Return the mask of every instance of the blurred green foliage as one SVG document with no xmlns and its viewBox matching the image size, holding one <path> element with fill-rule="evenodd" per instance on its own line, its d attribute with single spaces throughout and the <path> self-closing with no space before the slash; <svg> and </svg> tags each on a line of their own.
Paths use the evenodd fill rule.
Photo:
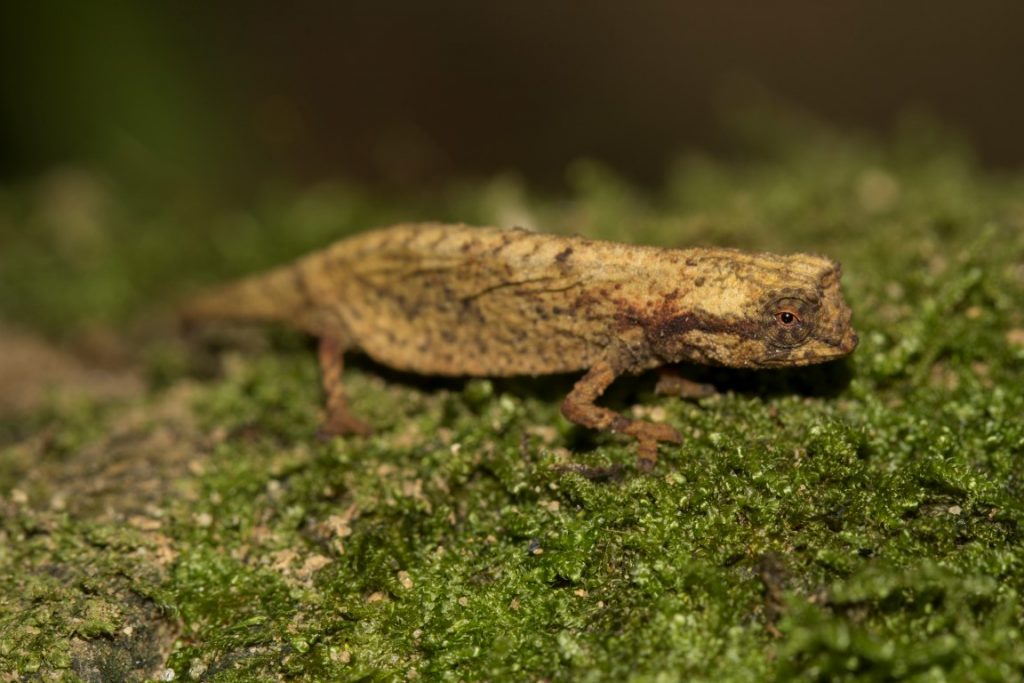
<svg viewBox="0 0 1024 683">
<path fill-rule="evenodd" d="M 58 0 L 40 3 L 6 3 L 0 10 L 0 55 L 6 67 L 0 70 L 1 102 L 0 129 L 5 151 L 0 168 L 7 175 L 73 159 L 156 182 L 225 188 L 231 171 L 238 172 L 241 154 L 224 132 L 227 124 L 220 114 L 225 94 L 202 67 L 203 54 L 191 32 L 197 29 L 161 3 L 137 3 L 124 0 L 87 4 Z"/>
<path fill-rule="evenodd" d="M 8 448 L 0 478 L 6 493 L 0 580 L 0 670 L 29 674 L 74 670 L 73 639 L 110 639 L 125 626 L 117 589 L 144 596 L 181 629 L 167 665 L 179 680 L 244 680 L 296 677 L 312 680 L 1019 680 L 1024 676 L 1023 601 L 1024 336 L 1024 175 L 985 173 L 957 141 L 925 120 L 912 119 L 887 142 L 839 133 L 810 121 L 755 112 L 732 123 L 749 157 L 724 161 L 698 156 L 683 157 L 658 192 L 642 193 L 599 164 L 580 162 L 569 170 L 570 197 L 536 197 L 512 177 L 462 186 L 421 199 L 375 197 L 339 184 L 274 194 L 244 211 L 208 212 L 134 189 L 131 182 L 65 171 L 0 196 L 0 317 L 66 337 L 94 324 L 118 324 L 163 309 L 200 284 L 268 266 L 358 229 L 419 218 L 510 224 L 667 246 L 707 244 L 823 252 L 840 260 L 862 345 L 846 364 L 797 371 L 715 375 L 727 391 L 696 404 L 654 397 L 648 379 L 621 382 L 608 400 L 620 408 L 660 412 L 685 435 L 682 446 L 665 448 L 653 476 L 636 473 L 629 444 L 569 426 L 557 413 L 568 379 L 440 383 L 393 377 L 367 364 L 348 369 L 353 407 L 380 428 L 373 438 L 314 442 L 319 400 L 314 356 L 297 336 L 279 336 L 268 351 L 230 355 L 225 376 L 194 389 L 199 436 L 181 441 L 199 462 L 178 484 L 196 493 L 156 502 L 161 536 L 174 555 L 162 575 L 142 560 L 155 541 L 113 523 L 48 511 L 45 490 L 17 502 L 19 450 Z M 50 429 L 73 429 L 85 443 L 119 418 L 116 408 L 97 414 L 89 432 L 56 411 Z M 621 466 L 619 475 L 597 481 L 563 469 L 566 459 L 593 467 Z M 34 466 L 56 468 L 79 452 L 47 452 Z M 47 568 L 60 567 L 67 581 L 55 588 Z M 162 387 L 187 382 L 179 370 L 171 370 Z"/>
</svg>

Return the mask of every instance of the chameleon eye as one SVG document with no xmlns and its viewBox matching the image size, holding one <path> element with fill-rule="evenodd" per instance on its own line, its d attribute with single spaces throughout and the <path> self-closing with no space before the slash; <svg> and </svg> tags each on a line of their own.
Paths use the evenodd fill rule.
<svg viewBox="0 0 1024 683">
<path fill-rule="evenodd" d="M 770 300 L 765 309 L 765 330 L 767 338 L 777 347 L 795 347 L 805 342 L 813 331 L 817 309 L 817 301 L 799 294 L 785 294 Z"/>
<path fill-rule="evenodd" d="M 798 314 L 792 311 L 783 309 L 785 310 L 778 311 L 775 315 L 776 320 L 782 325 L 786 327 L 792 327 L 800 322 L 800 318 Z"/>
</svg>

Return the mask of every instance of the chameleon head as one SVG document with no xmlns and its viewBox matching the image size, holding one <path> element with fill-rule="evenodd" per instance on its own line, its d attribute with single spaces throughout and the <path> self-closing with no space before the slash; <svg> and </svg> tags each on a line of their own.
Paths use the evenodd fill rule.
<svg viewBox="0 0 1024 683">
<path fill-rule="evenodd" d="M 751 350 L 751 365 L 760 367 L 795 366 L 824 362 L 848 355 L 857 347 L 858 337 L 851 325 L 851 311 L 843 297 L 839 286 L 840 270 L 838 265 L 829 261 L 829 267 L 821 272 L 814 288 L 785 289 L 770 293 L 764 300 L 761 311 L 761 327 L 763 331 L 759 354 Z"/>
<path fill-rule="evenodd" d="M 798 366 L 828 361 L 847 355 L 855 349 L 859 339 L 851 325 L 851 311 L 840 292 L 840 264 L 825 258 L 801 254 L 789 256 L 765 255 L 746 255 L 741 259 L 734 254 L 727 274 L 718 280 L 719 287 L 689 304 L 686 310 L 677 308 L 648 330 L 648 337 L 659 356 L 666 362 L 685 361 L 752 368 Z"/>
</svg>

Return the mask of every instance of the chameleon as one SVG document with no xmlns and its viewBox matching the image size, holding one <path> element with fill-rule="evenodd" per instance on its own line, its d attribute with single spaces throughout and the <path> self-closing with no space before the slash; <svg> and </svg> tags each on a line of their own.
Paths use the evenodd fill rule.
<svg viewBox="0 0 1024 683">
<path fill-rule="evenodd" d="M 681 443 L 680 433 L 670 425 L 629 418 L 595 402 L 618 377 L 680 362 L 743 368 L 778 368 L 824 362 L 850 354 L 859 342 L 840 288 L 840 264 L 828 258 L 805 254 L 780 255 L 721 248 L 659 248 L 540 233 L 519 228 L 472 227 L 460 224 L 423 223 L 398 225 L 350 236 L 287 265 L 199 295 L 182 311 L 187 321 L 215 319 L 282 323 L 316 337 L 326 409 L 321 431 L 325 435 L 370 434 L 371 427 L 351 412 L 342 383 L 344 354 L 359 350 L 377 362 L 397 370 L 429 375 L 492 377 L 584 372 L 561 403 L 561 413 L 570 421 L 589 428 L 623 434 L 636 440 L 640 466 L 648 470 L 656 463 L 658 442 Z M 704 387 L 678 378 L 677 393 Z"/>
</svg>

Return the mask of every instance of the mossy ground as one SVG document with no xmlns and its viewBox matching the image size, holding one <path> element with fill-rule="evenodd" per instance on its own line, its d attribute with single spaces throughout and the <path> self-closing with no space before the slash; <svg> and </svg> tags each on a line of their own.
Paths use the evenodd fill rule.
<svg viewBox="0 0 1024 683">
<path fill-rule="evenodd" d="M 882 142 L 783 117 L 762 128 L 740 120 L 741 159 L 683 158 L 656 193 L 641 193 L 596 164 L 576 164 L 565 198 L 536 197 L 508 178 L 396 203 L 340 185 L 273 194 L 255 209 L 212 217 L 198 204 L 77 172 L 0 190 L 0 311 L 7 322 L 81 345 L 111 367 L 141 366 L 148 388 L 131 400 L 65 387 L 27 412 L 0 418 L 0 678 L 117 680 L 174 675 L 176 680 L 726 680 L 809 679 L 1012 680 L 1024 679 L 1024 309 L 1024 175 L 979 170 L 961 144 L 917 119 Z M 174 299 L 202 284 L 268 266 L 358 229 L 416 218 L 511 224 L 666 246 L 709 244 L 825 253 L 840 260 L 862 345 L 846 363 L 762 374 L 712 371 L 722 393 L 694 404 L 654 396 L 650 376 L 619 382 L 608 403 L 674 424 L 686 437 L 682 446 L 665 448 L 652 476 L 637 472 L 630 444 L 570 426 L 557 411 L 572 378 L 453 382 L 402 376 L 360 361 L 346 372 L 355 409 L 379 428 L 376 437 L 315 441 L 320 399 L 314 355 L 307 339 L 278 331 L 212 355 L 178 341 L 167 321 Z M 589 478 L 564 466 L 569 462 L 610 469 L 607 478 Z M 211 358 L 221 358 L 219 373 L 202 373 Z"/>
</svg>

